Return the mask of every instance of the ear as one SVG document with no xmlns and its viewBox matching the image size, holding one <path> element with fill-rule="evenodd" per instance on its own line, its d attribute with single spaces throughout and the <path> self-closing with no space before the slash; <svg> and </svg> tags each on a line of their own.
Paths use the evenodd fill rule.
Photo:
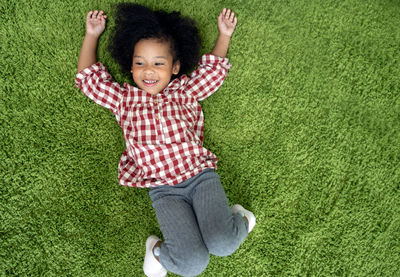
<svg viewBox="0 0 400 277">
<path fill-rule="evenodd" d="M 172 71 L 173 74 L 176 75 L 179 73 L 180 69 L 180 61 L 176 61 L 173 66 Z"/>
</svg>

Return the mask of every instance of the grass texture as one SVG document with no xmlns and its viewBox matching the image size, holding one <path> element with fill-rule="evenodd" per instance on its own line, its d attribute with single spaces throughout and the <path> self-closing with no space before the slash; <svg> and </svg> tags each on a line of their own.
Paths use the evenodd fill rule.
<svg viewBox="0 0 400 277">
<path fill-rule="evenodd" d="M 400 24 L 400 1 L 391 0 L 296 1 L 216 0 L 210 1 L 153 0 L 140 2 L 154 8 L 179 11 L 196 19 L 203 38 L 203 53 L 210 51 L 217 36 L 216 18 L 223 7 L 231 7 L 238 14 L 238 23 L 228 55 L 233 66 L 223 86 L 215 95 L 202 102 L 205 118 L 205 146 L 219 156 L 219 173 L 231 204 L 240 203 L 255 213 L 258 224 L 236 253 L 226 258 L 212 257 L 209 266 L 202 276 L 400 276 Z M 126 81 L 106 50 L 113 19 L 113 1 L 47 1 L 7 0 L 0 3 L 0 276 L 141 276 L 145 240 L 151 234 L 161 235 L 147 190 L 118 186 L 117 165 L 125 146 L 121 130 L 111 112 L 91 102 L 74 85 L 78 56 L 85 31 L 85 16 L 90 9 L 102 9 L 109 15 L 108 26 L 99 43 L 98 58 L 109 67 L 111 73 L 119 83 Z"/>
</svg>

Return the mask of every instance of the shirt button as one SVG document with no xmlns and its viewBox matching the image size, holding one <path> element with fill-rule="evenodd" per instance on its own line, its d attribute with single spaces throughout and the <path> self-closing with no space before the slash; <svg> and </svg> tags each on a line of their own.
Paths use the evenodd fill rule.
<svg viewBox="0 0 400 277">
<path fill-rule="evenodd" d="M 156 120 L 159 120 L 159 116 L 157 114 L 156 116 Z"/>
<path fill-rule="evenodd" d="M 158 101 L 154 101 L 154 104 L 157 105 L 158 105 Z"/>
</svg>

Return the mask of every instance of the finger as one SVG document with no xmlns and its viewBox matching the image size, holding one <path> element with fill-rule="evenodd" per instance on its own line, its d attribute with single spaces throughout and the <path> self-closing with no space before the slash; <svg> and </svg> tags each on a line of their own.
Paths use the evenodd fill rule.
<svg viewBox="0 0 400 277">
<path fill-rule="evenodd" d="M 93 11 L 89 11 L 87 15 L 87 19 L 90 19 L 93 13 Z"/>
<path fill-rule="evenodd" d="M 235 17 L 233 23 L 235 27 L 237 23 L 237 17 Z"/>
<path fill-rule="evenodd" d="M 231 12 L 231 11 L 229 8 L 225 16 L 227 20 L 228 19 L 229 19 Z"/>
<path fill-rule="evenodd" d="M 218 25 L 219 27 L 222 23 L 223 25 L 224 19 L 224 17 L 221 13 L 220 16 L 218 18 Z"/>
<path fill-rule="evenodd" d="M 96 9 L 93 13 L 92 18 L 97 18 L 98 12 Z"/>
<path fill-rule="evenodd" d="M 232 23 L 234 19 L 235 18 L 234 13 L 235 12 L 232 12 L 229 19 Z"/>
<path fill-rule="evenodd" d="M 223 8 L 222 15 L 225 16 L 226 12 L 226 8 Z"/>
<path fill-rule="evenodd" d="M 104 15 L 105 16 L 103 13 L 105 12 L 101 11 L 100 10 L 99 17 L 99 18 L 104 19 Z"/>
</svg>

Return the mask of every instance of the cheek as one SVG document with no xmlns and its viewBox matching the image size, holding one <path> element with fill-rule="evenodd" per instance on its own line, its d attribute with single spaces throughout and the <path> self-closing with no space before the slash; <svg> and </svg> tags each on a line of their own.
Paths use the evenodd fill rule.
<svg viewBox="0 0 400 277">
<path fill-rule="evenodd" d="M 164 70 L 158 74 L 162 75 L 164 78 L 171 78 L 172 74 L 172 71 L 168 69 L 166 69 Z"/>
<path fill-rule="evenodd" d="M 140 78 L 140 70 L 134 69 L 130 72 L 132 73 L 132 77 L 134 80 Z"/>
</svg>

